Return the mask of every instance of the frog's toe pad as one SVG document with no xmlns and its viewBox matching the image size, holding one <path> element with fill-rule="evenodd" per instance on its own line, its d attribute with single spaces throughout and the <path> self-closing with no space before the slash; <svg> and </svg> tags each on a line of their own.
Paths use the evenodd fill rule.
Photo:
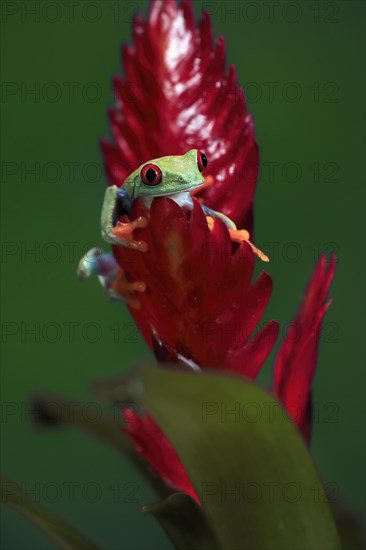
<svg viewBox="0 0 366 550">
<path fill-rule="evenodd" d="M 81 259 L 79 262 L 77 270 L 77 276 L 79 280 L 84 280 L 88 278 L 93 275 L 97 275 L 99 272 L 99 267 L 100 259 L 103 253 L 103 252 L 100 248 L 94 247 L 87 252 Z"/>
</svg>

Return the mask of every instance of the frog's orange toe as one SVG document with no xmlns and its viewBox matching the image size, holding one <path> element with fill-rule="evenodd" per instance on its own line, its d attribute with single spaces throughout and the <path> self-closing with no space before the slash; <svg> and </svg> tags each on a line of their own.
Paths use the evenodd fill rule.
<svg viewBox="0 0 366 550">
<path fill-rule="evenodd" d="M 233 241 L 238 242 L 240 243 L 244 241 L 247 242 L 252 249 L 255 255 L 256 254 L 262 261 L 266 262 L 270 262 L 269 257 L 265 254 L 259 249 L 249 240 L 250 236 L 249 232 L 247 230 L 241 229 L 243 230 L 229 230 L 230 236 Z"/>
<path fill-rule="evenodd" d="M 116 278 L 114 282 L 111 286 L 111 289 L 120 294 L 126 302 L 128 306 L 134 309 L 140 309 L 141 305 L 135 294 L 136 291 L 142 293 L 146 291 L 146 285 L 143 281 L 129 282 L 125 277 L 124 269 L 120 269 L 117 274 Z"/>
<path fill-rule="evenodd" d="M 214 218 L 210 216 L 206 216 L 206 218 L 207 224 L 209 229 L 212 230 L 214 226 Z"/>
<path fill-rule="evenodd" d="M 269 257 L 265 254 L 259 249 L 253 245 L 250 241 L 246 241 L 251 247 L 254 253 L 264 262 L 268 262 L 270 261 Z"/>
<path fill-rule="evenodd" d="M 229 229 L 231 240 L 238 242 L 247 241 L 249 241 L 250 237 L 250 235 L 248 231 L 243 229 L 241 230 L 237 230 Z"/>
<path fill-rule="evenodd" d="M 146 285 L 145 283 L 140 281 L 141 282 L 126 283 L 129 285 L 130 285 L 131 290 L 141 292 L 145 292 L 146 290 Z"/>
</svg>

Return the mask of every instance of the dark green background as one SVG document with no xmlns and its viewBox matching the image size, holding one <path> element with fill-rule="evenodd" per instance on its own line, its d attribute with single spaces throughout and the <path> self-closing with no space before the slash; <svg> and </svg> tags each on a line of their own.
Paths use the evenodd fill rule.
<svg viewBox="0 0 366 550">
<path fill-rule="evenodd" d="M 89 2 L 81 0 L 72 21 L 63 2 L 2 2 L 2 227 L 3 231 L 2 280 L 2 473 L 23 483 L 28 490 L 40 488 L 45 504 L 91 535 L 104 548 L 150 549 L 171 547 L 155 520 L 141 516 L 141 506 L 155 497 L 128 461 L 83 435 L 70 430 L 46 433 L 32 427 L 25 409 L 33 392 L 41 389 L 58 392 L 76 400 L 91 398 L 87 388 L 90 380 L 120 373 L 150 354 L 135 329 L 125 308 L 108 302 L 95 279 L 82 285 L 75 278 L 76 263 L 89 244 L 100 243 L 98 221 L 105 181 L 101 171 L 96 175 L 94 163 L 101 167 L 98 138 L 107 133 L 106 109 L 112 102 L 111 75 L 120 70 L 120 42 L 130 40 L 131 13 L 139 8 L 145 12 L 147 2 Z M 360 515 L 364 501 L 364 249 L 364 106 L 365 84 L 364 2 L 351 0 L 346 2 L 277 2 L 271 12 L 267 2 L 194 2 L 198 16 L 203 4 L 211 7 L 215 32 L 226 36 L 228 60 L 236 65 L 241 85 L 247 85 L 249 109 L 254 115 L 262 166 L 256 202 L 256 241 L 268 252 L 270 243 L 277 243 L 268 270 L 274 280 L 273 297 L 265 317 L 279 319 L 283 328 L 291 319 L 320 250 L 336 250 L 339 262 L 332 294 L 335 300 L 326 318 L 314 388 L 319 415 L 315 425 L 312 449 L 321 473 L 348 509 Z M 51 548 L 50 542 L 14 513 L 2 508 L 2 536 L 4 549 Z M 94 504 L 82 497 L 89 483 L 99 483 L 102 494 Z M 267 385 L 271 375 L 273 353 L 260 378 Z M 128 502 L 131 488 L 124 483 L 132 481 L 137 492 L 136 502 Z M 35 5 L 41 10 L 39 20 L 23 11 Z M 66 483 L 79 482 L 71 503 Z M 68 94 L 67 82 L 78 83 L 73 100 Z M 25 88 L 39 87 L 39 96 L 24 95 Z M 75 322 L 75 339 L 70 340 L 67 326 Z M 70 177 L 67 163 L 75 163 L 75 178 Z M 39 338 L 24 331 L 37 325 Z M 38 164 L 41 175 L 24 172 Z M 91 323 L 98 326 L 97 342 L 89 342 L 95 335 Z M 270 167 L 276 166 L 275 176 L 270 178 Z M 52 101 L 56 89 L 62 95 Z M 35 254 L 23 254 L 33 246 Z M 93 90 L 101 91 L 95 102 Z M 19 9 L 13 16 L 5 10 Z"/>
</svg>

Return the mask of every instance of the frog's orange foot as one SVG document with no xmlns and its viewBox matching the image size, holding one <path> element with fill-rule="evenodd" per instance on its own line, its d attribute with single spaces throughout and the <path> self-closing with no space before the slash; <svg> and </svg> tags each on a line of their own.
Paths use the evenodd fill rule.
<svg viewBox="0 0 366 550">
<path fill-rule="evenodd" d="M 256 254 L 262 261 L 266 262 L 270 262 L 269 257 L 265 254 L 259 249 L 249 240 L 250 236 L 249 232 L 246 230 L 235 230 L 229 229 L 230 236 L 233 241 L 238 242 L 240 243 L 244 241 L 247 242 L 252 249 L 255 255 Z"/>
<path fill-rule="evenodd" d="M 253 245 L 249 239 L 250 235 L 248 231 L 243 229 L 241 230 L 237 230 L 229 229 L 229 232 L 231 240 L 240 243 L 244 241 L 247 242 L 254 252 L 262 261 L 266 262 L 270 261 L 267 255 L 266 256 L 263 252 Z M 207 225 L 211 231 L 214 225 L 214 218 L 210 216 L 206 216 Z"/>
<path fill-rule="evenodd" d="M 140 309 L 141 304 L 136 296 L 135 292 L 146 292 L 146 284 L 140 281 L 136 282 L 130 282 L 126 280 L 124 270 L 120 269 L 117 274 L 114 282 L 111 286 L 111 290 L 119 294 L 127 304 L 127 305 L 133 309 Z"/>
<path fill-rule="evenodd" d="M 135 241 L 133 238 L 133 231 L 137 229 L 142 229 L 146 228 L 148 224 L 148 219 L 140 215 L 136 220 L 130 221 L 118 221 L 116 226 L 113 228 L 112 232 L 114 236 L 121 240 L 121 243 L 130 248 L 138 250 L 142 252 L 147 252 L 148 246 L 145 241 Z"/>
<path fill-rule="evenodd" d="M 229 229 L 231 240 L 238 242 L 247 241 L 249 241 L 250 237 L 250 235 L 248 231 L 243 229 L 241 230 L 237 230 Z"/>
</svg>

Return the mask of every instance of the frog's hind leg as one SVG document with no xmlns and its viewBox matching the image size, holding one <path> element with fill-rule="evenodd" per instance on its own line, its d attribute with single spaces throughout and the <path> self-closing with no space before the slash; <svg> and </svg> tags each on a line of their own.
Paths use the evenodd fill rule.
<svg viewBox="0 0 366 550">
<path fill-rule="evenodd" d="M 78 266 L 77 273 L 79 280 L 85 280 L 92 276 L 97 276 L 103 288 L 105 289 L 110 300 L 117 301 L 124 301 L 131 307 L 135 309 L 139 308 L 140 304 L 135 295 L 135 291 L 142 292 L 146 291 L 146 285 L 142 282 L 128 282 L 123 271 L 116 262 L 112 253 L 105 253 L 99 248 L 93 248 L 86 253 L 80 261 Z"/>
<path fill-rule="evenodd" d="M 79 280 L 84 280 L 92 276 L 104 277 L 108 277 L 117 272 L 118 268 L 118 265 L 112 253 L 104 253 L 102 249 L 95 247 L 87 252 L 81 259 L 78 264 L 77 273 Z"/>
</svg>

